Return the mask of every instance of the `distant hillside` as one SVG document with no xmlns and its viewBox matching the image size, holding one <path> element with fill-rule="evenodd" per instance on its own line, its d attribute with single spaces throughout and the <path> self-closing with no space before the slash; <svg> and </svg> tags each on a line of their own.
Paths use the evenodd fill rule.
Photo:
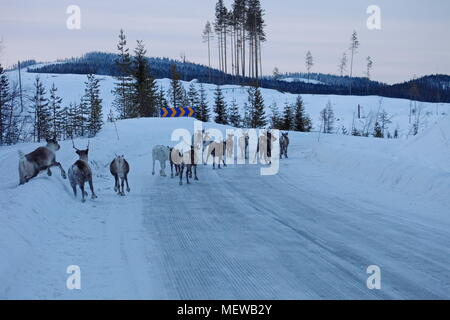
<svg viewBox="0 0 450 320">
<path fill-rule="evenodd" d="M 432 75 L 398 84 L 390 85 L 358 77 L 341 76 L 326 74 L 310 74 L 309 79 L 314 81 L 304 81 L 309 75 L 301 73 L 289 73 L 280 78 L 266 77 L 259 80 L 260 87 L 296 94 L 322 94 L 349 95 L 348 87 L 352 82 L 352 94 L 361 96 L 366 95 L 376 95 L 395 98 L 415 99 L 426 102 L 450 102 L 450 76 L 444 75 Z M 189 81 L 196 79 L 203 83 L 209 83 L 221 85 L 226 84 L 252 84 L 255 80 L 248 78 L 236 77 L 206 66 L 190 62 L 183 62 L 167 58 L 153 58 L 148 58 L 151 68 L 151 73 L 156 78 L 170 78 L 170 66 L 175 64 L 182 80 Z M 72 58 L 42 65 L 29 66 L 27 71 L 39 73 L 74 74 L 86 74 L 91 73 L 101 75 L 115 76 L 119 75 L 115 62 L 117 58 L 117 54 L 98 52 L 90 52 L 79 58 Z M 302 79 L 302 81 L 283 81 L 283 78 Z"/>
</svg>

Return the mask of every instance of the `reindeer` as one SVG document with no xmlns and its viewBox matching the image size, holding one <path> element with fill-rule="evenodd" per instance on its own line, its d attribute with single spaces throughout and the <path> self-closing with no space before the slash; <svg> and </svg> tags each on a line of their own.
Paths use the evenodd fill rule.
<svg viewBox="0 0 450 320">
<path fill-rule="evenodd" d="M 35 177 L 42 171 L 47 170 L 48 177 L 52 175 L 50 168 L 56 166 L 60 168 L 62 178 L 65 179 L 67 178 L 66 173 L 59 162 L 56 162 L 56 158 L 55 154 L 60 148 L 60 146 L 55 138 L 51 139 L 46 139 L 47 145 L 44 147 L 40 147 L 30 153 L 25 155 L 23 152 L 19 151 L 19 170 L 20 186 L 28 182 Z"/>
<path fill-rule="evenodd" d="M 174 178 L 174 174 L 173 170 L 175 167 L 175 176 L 179 176 L 181 169 L 181 164 L 182 154 L 179 150 L 174 148 L 170 148 L 169 156 L 169 160 L 171 168 L 171 176 L 172 180 Z"/>
<path fill-rule="evenodd" d="M 228 159 L 231 159 L 233 157 L 234 143 L 234 136 L 233 134 L 229 134 L 227 135 L 226 146 L 226 154 Z"/>
<path fill-rule="evenodd" d="M 284 154 L 285 158 L 288 158 L 288 151 L 289 141 L 288 132 L 284 133 L 282 133 L 282 135 L 280 139 L 280 158 L 281 160 Z"/>
<path fill-rule="evenodd" d="M 271 164 L 271 152 L 273 143 L 277 140 L 270 132 L 264 131 L 262 135 L 258 138 L 258 141 L 257 150 L 255 154 L 254 161 L 255 163 L 258 154 L 259 152 L 259 157 L 262 161 L 263 158 L 266 164 Z"/>
<path fill-rule="evenodd" d="M 160 175 L 165 178 L 166 174 L 165 173 L 166 163 L 169 159 L 170 148 L 165 146 L 159 145 L 160 146 L 155 146 L 152 151 L 153 163 L 153 168 L 152 175 L 155 175 L 155 162 L 158 161 L 160 162 Z"/>
<path fill-rule="evenodd" d="M 76 148 L 74 143 L 72 139 L 73 147 L 76 151 L 76 154 L 78 154 L 79 158 L 72 166 L 69 170 L 69 180 L 73 190 L 75 197 L 77 197 L 77 184 L 80 188 L 82 193 L 82 200 L 83 204 L 86 201 L 85 198 L 88 195 L 84 188 L 86 182 L 88 182 L 92 195 L 91 199 L 96 199 L 97 195 L 95 194 L 92 179 L 92 172 L 90 167 L 88 163 L 89 143 L 86 150 L 80 150 Z"/>
<path fill-rule="evenodd" d="M 207 157 L 204 164 L 206 165 L 209 159 L 210 154 L 213 158 L 213 169 L 215 169 L 215 161 L 217 157 L 218 159 L 218 168 L 221 169 L 221 162 L 223 163 L 224 167 L 227 167 L 225 160 L 226 146 L 227 142 L 225 141 L 221 142 L 217 142 L 213 141 L 207 147 Z"/>
<path fill-rule="evenodd" d="M 242 136 L 240 136 L 238 142 L 240 150 L 240 155 L 241 159 L 248 159 L 248 155 L 249 139 L 249 134 L 248 132 L 244 132 Z"/>
<path fill-rule="evenodd" d="M 198 158 L 197 151 L 200 149 L 195 149 L 194 146 L 191 146 L 190 150 L 184 153 L 183 154 L 181 159 L 180 174 L 180 179 L 179 184 L 182 185 L 183 174 L 185 167 L 186 169 L 186 176 L 187 184 L 190 184 L 189 178 L 192 178 L 194 173 L 194 180 L 197 181 L 199 180 L 197 176 L 197 172 Z"/>
<path fill-rule="evenodd" d="M 130 169 L 129 163 L 125 160 L 124 156 L 117 156 L 116 154 L 116 158 L 111 162 L 110 167 L 110 171 L 113 176 L 114 176 L 115 180 L 115 185 L 114 190 L 121 196 L 125 196 L 124 187 L 124 183 L 126 183 L 127 187 L 127 192 L 130 192 L 130 188 L 128 183 L 128 179 L 127 177 L 129 173 Z M 119 179 L 121 180 L 121 184 L 119 184 Z"/>
</svg>

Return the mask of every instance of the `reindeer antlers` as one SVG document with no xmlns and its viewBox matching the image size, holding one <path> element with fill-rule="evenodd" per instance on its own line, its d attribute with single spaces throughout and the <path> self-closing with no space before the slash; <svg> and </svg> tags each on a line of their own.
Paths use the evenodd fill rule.
<svg viewBox="0 0 450 320">
<path fill-rule="evenodd" d="M 72 137 L 71 141 L 72 140 L 73 147 L 76 151 L 80 151 L 80 150 L 76 148 Z"/>
<path fill-rule="evenodd" d="M 81 151 L 77 148 L 76 148 L 72 137 L 71 141 L 72 139 L 73 148 L 77 151 Z M 89 138 L 88 141 L 87 150 L 89 150 L 90 142 Z"/>
</svg>

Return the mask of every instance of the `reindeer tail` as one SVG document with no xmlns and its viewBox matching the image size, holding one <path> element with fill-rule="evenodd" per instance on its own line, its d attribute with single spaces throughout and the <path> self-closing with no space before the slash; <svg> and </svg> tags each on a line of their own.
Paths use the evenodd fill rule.
<svg viewBox="0 0 450 320">
<path fill-rule="evenodd" d="M 18 152 L 19 156 L 19 160 L 22 161 L 26 160 L 25 159 L 25 154 L 21 151 L 19 150 Z"/>
</svg>

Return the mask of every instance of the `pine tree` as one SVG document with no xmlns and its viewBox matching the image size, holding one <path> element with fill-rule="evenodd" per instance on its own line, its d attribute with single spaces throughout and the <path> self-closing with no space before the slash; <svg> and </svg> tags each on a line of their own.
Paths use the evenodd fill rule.
<svg viewBox="0 0 450 320">
<path fill-rule="evenodd" d="M 50 126 L 50 113 L 48 107 L 48 99 L 45 97 L 46 93 L 45 89 L 38 75 L 35 80 L 34 87 L 34 94 L 31 100 L 31 104 L 32 111 L 29 113 L 32 113 L 34 118 L 33 131 L 33 140 L 39 142 L 43 139 L 49 138 Z"/>
<path fill-rule="evenodd" d="M 292 105 L 286 102 L 285 107 L 283 112 L 283 116 L 281 130 L 285 130 L 288 131 L 293 129 L 294 125 L 294 114 Z"/>
<path fill-rule="evenodd" d="M 129 114 L 133 117 L 153 117 L 157 116 L 156 103 L 156 84 L 150 72 L 150 66 L 146 57 L 147 52 L 142 41 L 138 40 L 137 45 L 134 51 L 133 68 L 132 76 L 133 74 L 133 111 Z"/>
<path fill-rule="evenodd" d="M 121 28 L 119 36 L 119 42 L 117 48 L 119 53 L 116 61 L 116 65 L 117 71 L 119 75 L 116 78 L 117 82 L 116 82 L 114 90 L 112 90 L 114 97 L 113 105 L 118 113 L 120 119 L 124 119 L 129 118 L 132 106 L 132 78 L 131 74 L 132 70 L 132 63 L 125 35 Z"/>
<path fill-rule="evenodd" d="M 230 107 L 228 119 L 229 119 L 229 124 L 233 126 L 234 127 L 239 128 L 241 124 L 241 118 L 236 100 L 234 99 L 233 99 Z"/>
<path fill-rule="evenodd" d="M 312 121 L 308 115 L 306 113 L 304 107 L 304 103 L 301 97 L 302 96 L 298 96 L 296 101 L 294 114 L 293 129 L 293 130 L 301 132 L 310 132 L 312 129 Z"/>
<path fill-rule="evenodd" d="M 54 83 L 53 83 L 51 88 L 49 92 L 50 96 L 49 100 L 50 124 L 51 136 L 60 139 L 62 136 L 62 127 L 63 117 L 61 104 L 63 99 L 57 95 L 57 89 Z"/>
<path fill-rule="evenodd" d="M 358 36 L 356 31 L 353 31 L 351 38 L 351 44 L 349 48 L 349 49 L 351 53 L 350 72 L 350 78 L 354 77 L 353 76 L 353 70 L 354 56 L 358 53 L 357 49 L 359 48 L 360 43 L 358 39 Z M 350 96 L 352 93 L 352 79 L 350 79 Z"/>
<path fill-rule="evenodd" d="M 257 87 L 250 87 L 248 90 L 248 100 L 249 114 L 251 121 L 250 126 L 253 128 L 262 128 L 266 126 L 267 122 L 266 118 L 265 113 L 264 101 L 260 89 Z"/>
<path fill-rule="evenodd" d="M 3 145 L 7 130 L 7 125 L 8 111 L 10 99 L 10 93 L 9 80 L 5 73 L 3 68 L 0 63 L 0 145 Z"/>
<path fill-rule="evenodd" d="M 228 124 L 227 117 L 227 106 L 222 93 L 220 86 L 217 86 L 215 93 L 215 99 L 214 112 L 216 113 L 215 122 L 219 124 L 224 124 L 224 125 Z"/>
<path fill-rule="evenodd" d="M 208 122 L 210 118 L 209 112 L 210 114 L 210 112 L 207 100 L 207 96 L 203 84 L 200 84 L 199 97 L 199 108 L 196 113 L 197 113 L 197 119 L 204 122 Z"/>
<path fill-rule="evenodd" d="M 184 94 L 184 89 L 181 84 L 180 81 L 180 76 L 178 72 L 177 71 L 176 65 L 172 65 L 171 68 L 171 83 L 170 87 L 168 91 L 169 101 L 171 103 L 172 107 L 181 107 L 183 106 Z"/>
<path fill-rule="evenodd" d="M 90 74 L 91 75 L 87 75 L 87 82 L 85 82 L 86 87 L 85 90 L 85 94 L 83 98 L 83 108 L 87 108 L 84 113 L 88 115 L 87 120 L 87 125 L 89 137 L 93 137 L 100 131 L 103 124 L 102 104 L 102 100 L 100 97 L 100 86 L 99 81 L 94 75 Z"/>
</svg>

